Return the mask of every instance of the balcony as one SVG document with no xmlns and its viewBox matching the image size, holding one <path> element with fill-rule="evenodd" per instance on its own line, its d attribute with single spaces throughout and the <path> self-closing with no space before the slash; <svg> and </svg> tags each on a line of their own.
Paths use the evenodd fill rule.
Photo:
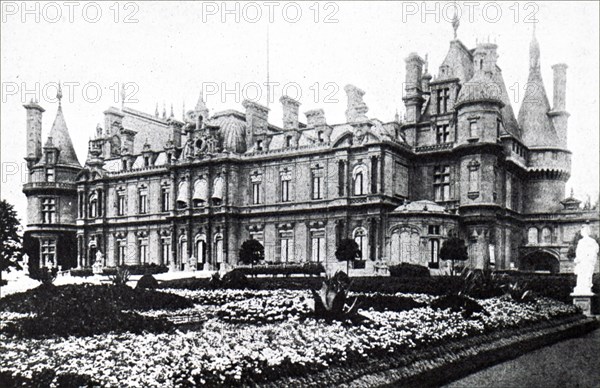
<svg viewBox="0 0 600 388">
<path fill-rule="evenodd" d="M 454 143 L 443 143 L 441 144 L 427 145 L 415 147 L 415 153 L 431 152 L 435 152 L 453 149 Z"/>
<path fill-rule="evenodd" d="M 50 190 L 59 190 L 76 191 L 77 186 L 75 183 L 59 182 L 31 182 L 23 185 L 23 192 L 27 192 L 41 190 L 41 191 Z"/>
</svg>

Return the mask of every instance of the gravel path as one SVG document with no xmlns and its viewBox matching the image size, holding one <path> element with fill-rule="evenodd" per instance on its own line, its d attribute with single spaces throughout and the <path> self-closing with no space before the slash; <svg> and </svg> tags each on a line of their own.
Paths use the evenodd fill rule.
<svg viewBox="0 0 600 388">
<path fill-rule="evenodd" d="M 584 336 L 563 341 L 550 346 L 539 349 L 519 357 L 483 370 L 444 386 L 450 388 L 474 388 L 478 387 L 495 388 L 516 388 L 587 387 L 600 387 L 600 328 Z"/>
</svg>

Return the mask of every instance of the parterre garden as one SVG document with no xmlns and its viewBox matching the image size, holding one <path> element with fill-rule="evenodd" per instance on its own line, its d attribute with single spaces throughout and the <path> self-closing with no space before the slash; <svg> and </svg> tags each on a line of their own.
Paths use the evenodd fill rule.
<svg viewBox="0 0 600 388">
<path fill-rule="evenodd" d="M 145 281 L 151 289 L 121 285 L 75 285 L 57 286 L 47 283 L 29 291 L 0 298 L 0 386 L 115 386 L 140 387 L 261 385 L 314 375 L 329 370 L 356 370 L 363 363 L 409 356 L 416 352 L 478 338 L 584 319 L 576 307 L 533 291 L 510 277 L 474 272 L 463 277 L 415 278 L 348 278 L 341 273 L 330 279 L 310 277 L 270 278 L 247 278 L 243 273 L 228 273 L 223 278 L 175 280 L 161 283 L 161 288 L 153 289 L 156 283 Z M 448 352 L 448 362 L 454 356 Z"/>
</svg>

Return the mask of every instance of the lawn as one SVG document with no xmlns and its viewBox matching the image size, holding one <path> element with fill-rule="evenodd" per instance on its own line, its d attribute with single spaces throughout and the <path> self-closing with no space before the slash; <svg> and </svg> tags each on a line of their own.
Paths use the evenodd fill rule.
<svg viewBox="0 0 600 388">
<path fill-rule="evenodd" d="M 269 382 L 292 376 L 307 376 L 336 367 L 349 367 L 368 360 L 411 354 L 415 351 L 508 330 L 528 328 L 538 324 L 581 317 L 574 306 L 543 297 L 527 302 L 518 302 L 506 296 L 470 301 L 481 308 L 465 311 L 465 306 L 448 303 L 449 299 L 425 293 L 388 293 L 352 291 L 349 299 L 358 298 L 360 319 L 330 322 L 314 317 L 312 294 L 306 287 L 297 289 L 185 289 L 135 290 L 126 286 L 72 285 L 68 286 L 45 286 L 0 299 L 0 386 L 23 385 L 89 385 L 141 387 L 193 386 L 203 384 L 228 386 Z"/>
</svg>

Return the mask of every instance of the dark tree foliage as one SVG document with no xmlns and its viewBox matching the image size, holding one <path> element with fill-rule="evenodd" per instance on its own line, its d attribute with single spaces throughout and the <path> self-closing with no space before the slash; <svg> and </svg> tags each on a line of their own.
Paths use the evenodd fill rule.
<svg viewBox="0 0 600 388">
<path fill-rule="evenodd" d="M 451 237 L 442 244 L 439 255 L 441 259 L 445 261 L 450 260 L 451 262 L 451 267 L 452 275 L 454 275 L 454 267 L 455 261 L 465 261 L 468 259 L 468 255 L 467 248 L 465 244 L 465 241 L 456 237 Z"/>
<path fill-rule="evenodd" d="M 0 281 L 1 279 L 1 273 L 5 271 L 9 272 L 11 268 L 20 269 L 21 268 L 18 262 L 22 259 L 22 251 L 21 238 L 18 234 L 19 221 L 14 207 L 5 200 L 1 200 L 0 203 Z"/>
<path fill-rule="evenodd" d="M 582 236 L 580 231 L 578 231 L 572 240 L 567 253 L 567 257 L 572 260 L 575 259 L 576 255 L 576 251 L 577 245 Z M 596 236 L 592 235 L 590 235 L 590 236 L 600 244 L 600 238 Z"/>
<path fill-rule="evenodd" d="M 349 273 L 350 262 L 361 257 L 362 253 L 357 243 L 352 239 L 344 239 L 339 242 L 336 249 L 335 256 L 338 261 L 347 261 L 347 272 Z"/>
<path fill-rule="evenodd" d="M 248 240 L 244 241 L 239 251 L 240 262 L 244 264 L 248 264 L 252 265 L 256 264 L 264 259 L 264 248 L 262 244 L 258 241 L 253 239 Z"/>
</svg>

